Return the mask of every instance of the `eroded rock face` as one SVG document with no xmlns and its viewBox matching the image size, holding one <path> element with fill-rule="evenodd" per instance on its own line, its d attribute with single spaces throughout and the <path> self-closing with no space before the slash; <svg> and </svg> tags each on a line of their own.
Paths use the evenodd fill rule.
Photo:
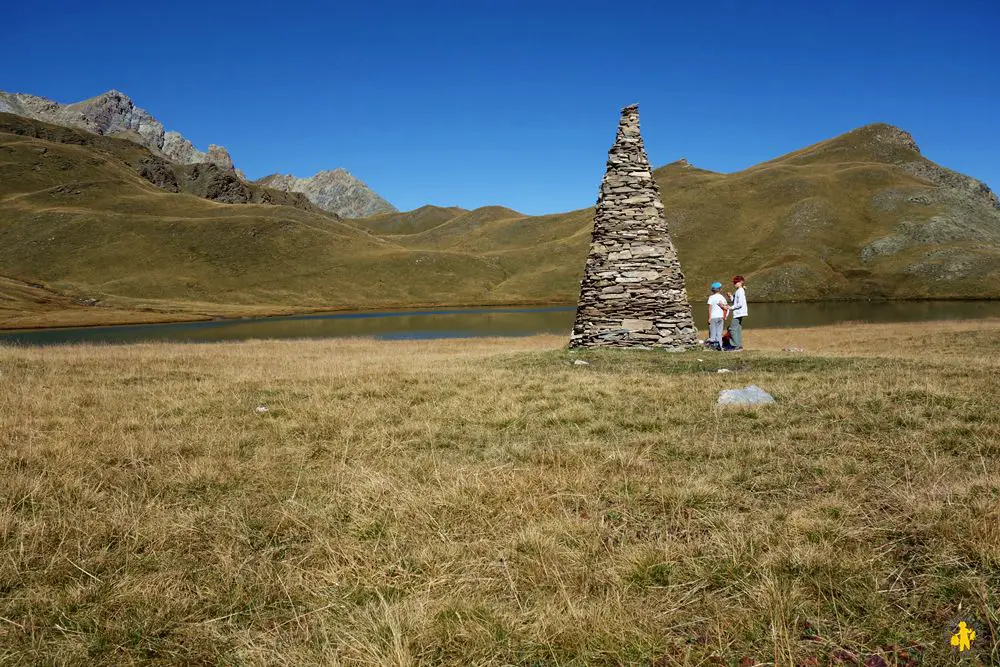
<svg viewBox="0 0 1000 667">
<path fill-rule="evenodd" d="M 395 207 L 369 188 L 366 184 L 343 169 L 322 171 L 309 178 L 298 178 L 289 174 L 273 174 L 257 180 L 257 184 L 286 192 L 302 192 L 308 199 L 321 208 L 345 218 L 359 218 L 384 213 L 398 212 Z"/>
<path fill-rule="evenodd" d="M 319 211 L 304 195 L 276 190 L 243 180 L 232 170 L 224 168 L 214 163 L 198 163 L 189 165 L 174 166 L 180 190 L 204 198 L 231 204 L 251 204 L 256 203 L 291 206 L 304 210 Z"/>
<path fill-rule="evenodd" d="M 902 147 L 913 152 L 920 153 L 920 149 L 913 137 L 910 133 L 900 128 L 891 125 L 883 124 L 874 124 L 872 134 L 875 141 L 882 144 L 893 146 Z"/>
<path fill-rule="evenodd" d="M 188 140 L 179 133 L 171 131 L 165 133 L 163 145 L 161 152 L 167 159 L 178 164 L 212 163 L 230 171 L 236 172 L 231 156 L 224 147 L 211 144 L 207 152 L 200 151 Z M 241 180 L 246 180 L 241 175 Z"/>
<path fill-rule="evenodd" d="M 677 255 L 669 235 L 657 186 L 653 179 L 640 132 L 637 105 L 623 108 L 615 142 L 609 153 L 606 172 L 597 201 L 591 247 L 586 264 L 570 347 L 614 346 L 619 347 L 654 347 L 675 350 L 689 349 L 697 345 L 697 335 Z"/>
<path fill-rule="evenodd" d="M 965 195 L 994 208 L 1000 209 L 1000 200 L 988 185 L 976 179 L 938 165 L 928 160 L 910 162 L 903 165 L 903 169 L 908 173 L 921 179 Z"/>
<path fill-rule="evenodd" d="M 226 149 L 220 146 L 211 145 L 207 153 L 197 150 L 190 141 L 177 132 L 166 132 L 162 124 L 146 111 L 135 105 L 132 99 L 117 90 L 111 90 L 96 97 L 76 103 L 65 105 L 41 97 L 19 93 L 0 92 L 0 111 L 11 113 L 46 122 L 81 129 L 104 136 L 120 136 L 131 139 L 173 162 L 180 164 L 212 163 L 230 171 L 234 169 L 231 157 Z"/>
<path fill-rule="evenodd" d="M 137 107 L 129 97 L 115 90 L 111 90 L 95 98 L 63 107 L 59 114 L 68 121 L 77 121 L 83 129 L 102 135 L 112 136 L 134 132 L 140 137 L 139 143 L 151 148 L 162 146 L 164 131 L 163 125 L 144 110 Z"/>
<path fill-rule="evenodd" d="M 136 166 L 139 175 L 154 185 L 169 192 L 174 193 L 179 192 L 180 188 L 175 174 L 170 163 L 164 160 L 154 156 L 150 156 L 141 160 Z"/>
</svg>

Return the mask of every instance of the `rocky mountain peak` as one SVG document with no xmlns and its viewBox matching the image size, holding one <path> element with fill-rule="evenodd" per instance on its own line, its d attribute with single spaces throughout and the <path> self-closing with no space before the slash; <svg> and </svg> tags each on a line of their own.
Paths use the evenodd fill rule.
<svg viewBox="0 0 1000 667">
<path fill-rule="evenodd" d="M 207 153 L 207 162 L 216 164 L 230 171 L 236 171 L 231 157 L 226 148 L 222 146 L 214 144 L 210 144 Z"/>
<path fill-rule="evenodd" d="M 888 145 L 898 147 L 920 153 L 920 148 L 910 133 L 898 127 L 883 123 L 878 123 L 866 126 L 861 130 L 869 130 L 874 141 Z"/>
<path fill-rule="evenodd" d="M 89 99 L 81 102 L 69 105 L 67 106 L 102 104 L 117 104 L 126 106 L 130 108 L 135 108 L 136 106 L 131 98 L 126 94 L 116 89 L 109 89 L 108 91 Z"/>
<path fill-rule="evenodd" d="M 350 172 L 343 168 L 339 167 L 331 170 L 321 170 L 311 177 L 315 182 L 337 182 L 343 180 L 354 179 Z"/>
<path fill-rule="evenodd" d="M 150 148 L 162 148 L 164 129 L 163 125 L 147 112 L 135 105 L 131 98 L 117 90 L 110 90 L 98 96 L 78 103 L 68 105 L 63 108 L 64 115 L 69 115 L 68 120 L 76 120 L 78 125 L 97 134 L 106 135 L 117 135 L 132 132 L 139 134 L 140 142 Z"/>
<path fill-rule="evenodd" d="M 393 213 L 399 210 L 369 188 L 365 183 L 353 176 L 342 167 L 331 170 L 321 171 L 308 178 L 298 178 L 290 174 L 274 174 L 258 179 L 255 183 L 287 192 L 299 192 L 304 194 L 308 199 L 321 208 L 345 218 L 358 218 L 385 213 Z"/>
</svg>

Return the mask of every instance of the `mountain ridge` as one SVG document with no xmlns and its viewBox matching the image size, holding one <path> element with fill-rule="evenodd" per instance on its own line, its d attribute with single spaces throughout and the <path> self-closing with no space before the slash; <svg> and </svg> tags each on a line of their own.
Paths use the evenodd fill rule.
<svg viewBox="0 0 1000 667">
<path fill-rule="evenodd" d="M 55 323 L 99 323 L 141 312 L 149 320 L 426 306 L 568 304 L 575 303 L 593 224 L 593 208 L 532 217 L 502 207 L 462 208 L 425 206 L 412 211 L 338 221 L 298 194 L 306 207 L 219 203 L 158 187 L 134 165 L 150 152 L 134 143 L 21 119 L 22 129 L 11 133 L 0 113 L 0 283 L 0 326 L 37 326 Z M 995 195 L 984 183 L 928 161 L 893 128 L 869 125 L 735 173 L 721 175 L 677 160 L 653 172 L 692 300 L 700 301 L 710 282 L 746 274 L 750 301 L 863 299 L 1000 298 L 1000 212 Z M 56 142 L 58 132 L 78 133 Z"/>
<path fill-rule="evenodd" d="M 249 182 L 244 173 L 236 168 L 228 150 L 222 146 L 210 143 L 206 151 L 201 151 L 179 132 L 165 129 L 164 124 L 138 105 L 126 93 L 112 89 L 91 98 L 67 104 L 31 94 L 0 91 L 0 113 L 8 113 L 56 125 L 83 130 L 97 135 L 124 138 L 144 146 L 157 156 L 179 165 L 212 164 L 235 175 L 241 181 Z M 319 172 L 305 180 L 276 173 L 257 180 L 257 184 L 291 193 L 301 192 L 319 207 L 341 217 L 361 217 L 383 212 L 396 212 L 396 208 L 343 168 Z"/>
<path fill-rule="evenodd" d="M 206 152 L 200 151 L 180 133 L 175 131 L 166 131 L 164 125 L 145 110 L 137 106 L 129 96 L 114 88 L 99 95 L 75 103 L 61 104 L 48 98 L 22 93 L 11 93 L 0 91 L 0 112 L 10 113 L 54 124 L 82 129 L 103 136 L 124 136 L 131 139 L 173 162 L 181 164 L 212 163 L 229 170 L 234 170 L 232 159 L 225 147 L 211 144 Z"/>
<path fill-rule="evenodd" d="M 211 163 L 177 164 L 157 155 L 142 145 L 119 136 L 104 136 L 66 126 L 47 123 L 0 111 L 0 133 L 61 145 L 85 147 L 96 153 L 91 159 L 110 160 L 128 169 L 158 188 L 170 193 L 186 193 L 221 203 L 238 204 L 256 203 L 288 206 L 333 216 L 322 211 L 301 194 L 286 193 L 245 182 L 232 171 Z M 81 184 L 69 180 L 61 185 L 72 190 Z M 37 149 L 39 156 L 45 156 L 49 150 L 43 146 Z M 31 166 L 33 170 L 40 171 L 43 166 L 37 162 Z"/>
</svg>

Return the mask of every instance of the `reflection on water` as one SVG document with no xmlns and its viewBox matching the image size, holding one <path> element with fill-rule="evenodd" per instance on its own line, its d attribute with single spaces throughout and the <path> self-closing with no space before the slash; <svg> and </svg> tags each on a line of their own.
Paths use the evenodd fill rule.
<svg viewBox="0 0 1000 667">
<path fill-rule="evenodd" d="M 501 336 L 523 336 L 544 333 L 567 334 L 572 325 L 575 309 L 571 307 L 551 307 L 547 308 L 501 308 L 455 309 L 316 315 L 182 323 L 20 331 L 0 334 L 0 343 L 15 342 L 40 345 L 78 342 L 119 343 L 154 341 L 212 342 L 226 340 L 349 337 L 373 337 L 381 339 L 405 339 Z"/>
<path fill-rule="evenodd" d="M 123 343 L 153 341 L 208 342 L 228 340 L 316 338 L 362 336 L 383 339 L 420 339 L 501 336 L 521 336 L 546 333 L 568 336 L 574 319 L 575 307 L 549 307 L 545 308 L 492 308 L 383 312 L 266 318 L 153 325 L 138 325 L 0 332 L 0 344 L 11 343 L 42 345 L 69 343 Z M 1000 317 L 1000 301 L 925 301 L 921 302 L 826 302 L 814 303 L 750 304 L 750 316 L 743 322 L 746 328 L 813 326 L 849 321 L 870 322 L 902 322 L 928 320 Z M 700 330 L 706 328 L 707 306 L 694 304 L 695 321 Z"/>
</svg>

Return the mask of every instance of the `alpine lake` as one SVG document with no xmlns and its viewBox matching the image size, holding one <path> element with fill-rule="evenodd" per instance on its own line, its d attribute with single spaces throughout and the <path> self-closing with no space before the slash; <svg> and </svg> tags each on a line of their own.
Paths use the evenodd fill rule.
<svg viewBox="0 0 1000 667">
<path fill-rule="evenodd" d="M 317 314 L 294 316 L 203 321 L 176 323 L 0 331 L 0 343 L 38 346 L 81 343 L 96 344 L 119 344 L 162 341 L 199 343 L 256 339 L 288 339 L 350 337 L 364 337 L 388 340 L 520 336 L 543 334 L 570 335 L 575 315 L 575 306 L 551 306 L 547 307 L 507 307 L 453 308 Z M 774 303 L 750 303 L 750 312 L 744 323 L 745 329 L 805 327 L 847 323 L 901 323 L 934 320 L 974 319 L 1000 317 L 1000 301 L 835 301 L 830 302 Z M 707 328 L 705 305 L 694 304 L 695 323 L 702 338 Z"/>
</svg>

